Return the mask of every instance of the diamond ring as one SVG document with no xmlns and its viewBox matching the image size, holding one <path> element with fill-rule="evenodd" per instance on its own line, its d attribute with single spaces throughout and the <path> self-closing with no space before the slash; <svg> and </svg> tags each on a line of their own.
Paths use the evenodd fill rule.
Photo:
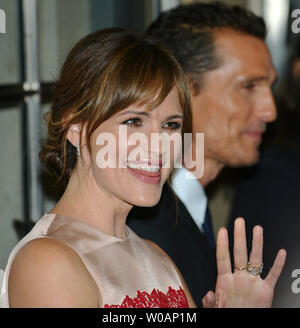
<svg viewBox="0 0 300 328">
<path fill-rule="evenodd" d="M 249 262 L 248 261 L 247 270 L 248 272 L 253 275 L 260 275 L 262 273 L 263 267 L 263 263 L 261 263 L 261 264 L 257 266 L 253 265 Z"/>
</svg>

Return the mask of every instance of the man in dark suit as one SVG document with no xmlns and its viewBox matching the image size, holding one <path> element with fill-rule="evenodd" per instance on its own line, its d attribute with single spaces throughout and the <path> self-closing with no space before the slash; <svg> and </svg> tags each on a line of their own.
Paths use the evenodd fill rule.
<svg viewBox="0 0 300 328">
<path fill-rule="evenodd" d="M 228 226 L 229 235 L 233 235 L 233 218 L 240 214 L 246 218 L 247 231 L 251 233 L 252 227 L 258 224 L 264 227 L 264 238 L 265 242 L 264 253 L 264 269 L 262 276 L 266 275 L 272 264 L 275 254 L 275 250 L 282 247 L 286 249 L 288 254 L 285 267 L 277 284 L 273 307 L 300 307 L 300 244 L 299 240 L 300 222 L 300 192 L 299 188 L 300 182 L 300 71 L 300 37 L 295 35 L 291 37 L 287 70 L 278 89 L 277 105 L 278 109 L 278 119 L 268 131 L 267 138 L 259 163 L 253 167 L 240 169 L 238 181 L 236 185 L 236 195 L 232 207 L 232 214 Z"/>
<path fill-rule="evenodd" d="M 204 187 L 217 176 L 224 166 L 234 167 L 254 164 L 259 158 L 258 148 L 267 123 L 272 121 L 277 117 L 271 87 L 277 76 L 265 43 L 266 30 L 264 20 L 239 7 L 230 7 L 221 3 L 206 4 L 196 3 L 191 5 L 178 7 L 163 13 L 147 29 L 147 35 L 161 40 L 170 50 L 184 69 L 191 89 L 193 117 L 193 133 L 205 133 L 204 152 L 204 174 L 201 178 L 186 179 L 186 175 L 193 176 L 193 171 L 183 167 L 175 172 L 171 188 L 165 186 L 160 203 L 152 209 L 146 208 L 134 208 L 129 215 L 128 224 L 141 236 L 157 243 L 173 260 L 180 270 L 191 292 L 196 304 L 200 307 L 203 296 L 210 290 L 214 290 L 217 276 L 214 237 Z M 195 156 L 196 142 L 193 138 L 193 151 Z"/>
<path fill-rule="evenodd" d="M 265 277 L 272 265 L 276 254 L 276 250 L 280 248 L 286 249 L 288 254 L 286 264 L 281 276 L 276 286 L 276 291 L 273 302 L 273 307 L 300 307 L 300 290 L 294 291 L 293 284 L 300 272 L 300 244 L 299 240 L 300 222 L 299 190 L 300 174 L 300 154 L 299 149 L 300 143 L 299 139 L 294 141 L 294 147 L 286 148 L 282 144 L 269 146 L 262 154 L 261 159 L 255 167 L 244 169 L 236 188 L 236 196 L 233 203 L 232 211 L 228 226 L 229 235 L 233 237 L 234 219 L 237 215 L 245 217 L 246 228 L 247 233 L 248 249 L 250 249 L 251 231 L 255 225 L 260 225 L 264 227 L 264 269 L 261 277 Z"/>
</svg>

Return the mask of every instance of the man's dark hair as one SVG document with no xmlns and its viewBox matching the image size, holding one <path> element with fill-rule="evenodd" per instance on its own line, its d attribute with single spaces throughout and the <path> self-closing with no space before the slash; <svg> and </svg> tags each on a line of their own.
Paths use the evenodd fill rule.
<svg viewBox="0 0 300 328">
<path fill-rule="evenodd" d="M 230 29 L 265 40 L 266 34 L 266 27 L 263 19 L 257 16 L 248 10 L 237 6 L 229 6 L 220 2 L 209 3 L 211 4 L 196 3 L 189 5 L 181 5 L 168 11 L 162 12 L 156 20 L 150 25 L 146 31 L 146 35 L 158 39 L 165 44 L 180 63 L 193 86 L 196 93 L 200 90 L 202 81 L 201 80 L 205 72 L 218 68 L 221 64 L 221 61 L 216 54 L 214 40 L 214 31 L 221 29 Z"/>
</svg>

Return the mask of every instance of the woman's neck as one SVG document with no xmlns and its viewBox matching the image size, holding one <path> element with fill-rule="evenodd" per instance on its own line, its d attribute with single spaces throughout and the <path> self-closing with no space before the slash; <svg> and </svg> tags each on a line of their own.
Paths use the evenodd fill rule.
<svg viewBox="0 0 300 328">
<path fill-rule="evenodd" d="M 82 221 L 108 234 L 121 238 L 125 238 L 126 236 L 125 227 L 127 215 L 133 206 L 118 198 L 114 195 L 109 194 L 105 189 L 97 184 L 91 173 L 83 173 L 75 168 L 72 174 L 64 194 L 56 205 L 50 212 L 63 215 L 72 218 Z"/>
</svg>

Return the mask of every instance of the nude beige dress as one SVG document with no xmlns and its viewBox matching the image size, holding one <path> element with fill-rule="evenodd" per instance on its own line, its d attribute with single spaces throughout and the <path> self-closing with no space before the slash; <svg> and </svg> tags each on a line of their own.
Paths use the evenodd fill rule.
<svg viewBox="0 0 300 328">
<path fill-rule="evenodd" d="M 26 243 L 37 238 L 53 238 L 69 246 L 78 254 L 98 286 L 102 299 L 102 307 L 120 307 L 129 308 L 142 307 L 147 308 L 188 307 L 187 299 L 182 288 L 180 279 L 174 267 L 166 257 L 157 251 L 155 247 L 137 236 L 130 228 L 126 225 L 126 238 L 122 239 L 105 233 L 83 222 L 63 216 L 54 214 L 45 214 L 36 224 L 32 230 L 17 244 L 10 254 L 6 268 L 0 297 L 1 307 L 9 307 L 8 286 L 8 280 L 11 265 L 16 254 Z"/>
</svg>

